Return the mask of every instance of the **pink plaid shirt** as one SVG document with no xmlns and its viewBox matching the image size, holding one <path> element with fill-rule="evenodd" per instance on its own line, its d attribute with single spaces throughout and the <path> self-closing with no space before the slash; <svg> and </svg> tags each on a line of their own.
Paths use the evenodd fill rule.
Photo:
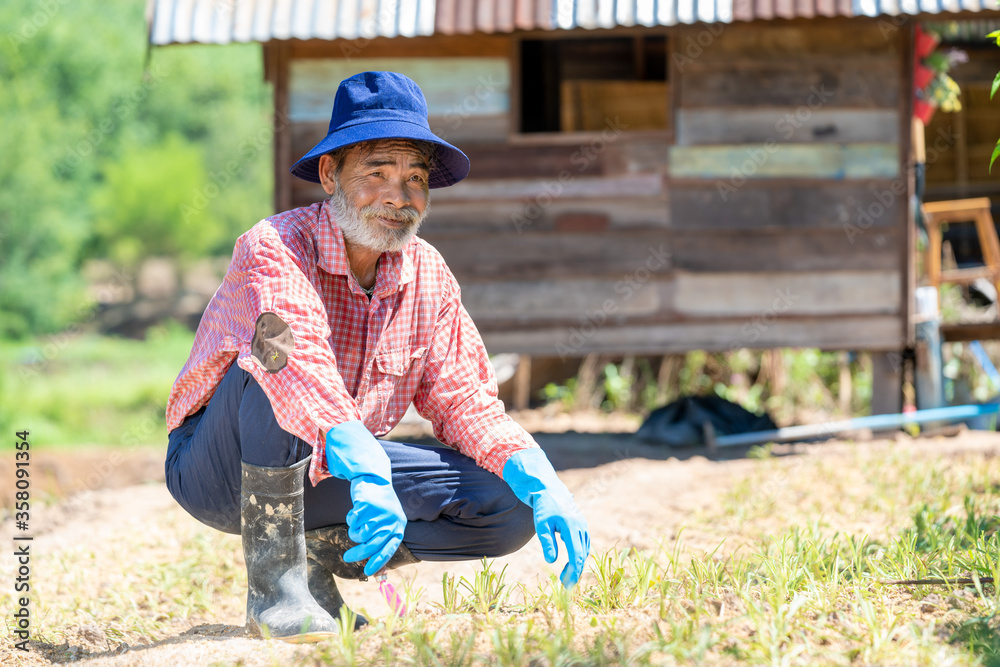
<svg viewBox="0 0 1000 667">
<path fill-rule="evenodd" d="M 425 241 L 414 237 L 402 252 L 384 253 L 379 262 L 374 294 L 370 301 L 349 269 L 342 236 L 326 203 L 318 203 L 264 219 L 239 238 L 226 276 L 202 317 L 191 352 L 170 393 L 166 413 L 168 429 L 175 429 L 185 418 L 207 404 L 233 359 L 255 378 L 268 397 L 280 427 L 314 446 L 309 478 L 315 483 L 329 476 L 325 459 L 325 435 L 332 426 L 359 418 L 375 436 L 385 435 L 399 422 L 410 403 L 433 424 L 436 438 L 475 460 L 478 465 L 499 475 L 508 459 L 519 450 L 537 446 L 529 434 L 507 415 L 497 393 L 496 377 L 478 331 L 461 302 L 459 285 L 439 253 Z M 289 325 L 295 343 L 284 368 L 271 374 L 250 357 L 256 319 L 264 312 L 274 313 Z"/>
</svg>

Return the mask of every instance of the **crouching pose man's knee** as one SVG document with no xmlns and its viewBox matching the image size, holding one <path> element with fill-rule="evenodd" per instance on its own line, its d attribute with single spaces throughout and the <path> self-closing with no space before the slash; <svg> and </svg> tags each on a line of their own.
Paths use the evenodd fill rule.
<svg viewBox="0 0 1000 667">
<path fill-rule="evenodd" d="M 166 465 L 167 485 L 178 503 L 199 520 L 220 530 L 241 535 L 248 573 L 247 626 L 256 634 L 305 641 L 333 633 L 343 603 L 334 578 L 362 579 L 419 560 L 461 560 L 500 556 L 518 549 L 537 533 L 549 563 L 557 559 L 557 535 L 565 545 L 569 561 L 560 577 L 567 587 L 577 583 L 590 548 L 586 522 L 532 437 L 505 414 L 489 359 L 476 328 L 462 304 L 458 284 L 438 252 L 415 235 L 429 207 L 429 189 L 452 185 L 468 175 L 469 161 L 464 154 L 429 131 L 424 95 L 410 79 L 391 72 L 364 72 L 339 84 L 328 136 L 291 168 L 294 175 L 322 185 L 330 199 L 267 218 L 239 238 L 226 277 L 202 318 L 191 354 L 172 390 L 166 411 L 170 435 Z M 436 437 L 448 447 L 401 444 L 376 439 L 397 424 L 410 403 L 434 424 Z"/>
</svg>

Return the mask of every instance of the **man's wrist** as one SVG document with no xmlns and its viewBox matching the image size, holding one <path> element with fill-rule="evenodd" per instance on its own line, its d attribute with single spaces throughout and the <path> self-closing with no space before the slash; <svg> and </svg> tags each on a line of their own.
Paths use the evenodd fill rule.
<svg viewBox="0 0 1000 667">
<path fill-rule="evenodd" d="M 391 480 L 391 467 L 388 457 L 380 444 L 360 420 L 352 420 L 333 427 L 327 433 L 325 450 L 328 469 L 331 475 L 342 479 L 351 480 L 364 475 L 387 481 Z"/>
<path fill-rule="evenodd" d="M 524 503 L 534 507 L 536 499 L 541 493 L 564 492 L 568 495 L 568 490 L 558 477 L 550 462 L 543 451 L 539 447 L 520 450 L 510 457 L 504 466 L 502 477 L 518 498 Z"/>
</svg>

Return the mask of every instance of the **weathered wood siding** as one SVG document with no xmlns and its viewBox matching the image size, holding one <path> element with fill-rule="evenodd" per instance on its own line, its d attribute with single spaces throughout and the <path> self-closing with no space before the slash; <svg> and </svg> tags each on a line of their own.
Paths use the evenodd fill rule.
<svg viewBox="0 0 1000 667">
<path fill-rule="evenodd" d="M 546 356 L 576 356 L 592 351 L 653 353 L 746 347 L 807 346 L 861 349 L 898 349 L 906 338 L 908 184 L 900 163 L 908 110 L 904 89 L 905 30 L 883 37 L 875 22 L 813 22 L 808 23 L 733 25 L 703 35 L 696 27 L 670 33 L 670 132 L 628 132 L 609 117 L 602 131 L 539 136 L 517 135 L 516 51 L 509 38 L 492 36 L 484 45 L 462 38 L 375 41 L 350 60 L 339 59 L 336 48 L 308 42 L 290 51 L 287 68 L 288 161 L 306 152 L 325 132 L 337 81 L 369 67 L 398 69 L 415 79 L 428 96 L 432 128 L 461 147 L 472 159 L 472 173 L 462 184 L 432 192 L 432 211 L 421 235 L 440 250 L 463 286 L 464 300 L 492 352 L 514 351 Z M 288 205 L 303 205 L 324 196 L 320 187 L 291 180 Z"/>
<path fill-rule="evenodd" d="M 909 39 L 904 29 L 885 33 L 872 21 L 811 23 L 728 26 L 722 30 L 691 28 L 677 35 L 672 44 L 676 142 L 670 149 L 670 224 L 674 235 L 674 269 L 691 272 L 676 281 L 673 305 L 681 317 L 715 323 L 723 332 L 735 316 L 751 317 L 751 326 L 732 335 L 738 343 L 752 336 L 755 344 L 812 345 L 888 349 L 903 347 L 908 331 L 908 177 L 905 167 L 909 82 L 905 66 Z M 762 318 L 770 299 L 781 293 L 791 302 Z"/>
</svg>

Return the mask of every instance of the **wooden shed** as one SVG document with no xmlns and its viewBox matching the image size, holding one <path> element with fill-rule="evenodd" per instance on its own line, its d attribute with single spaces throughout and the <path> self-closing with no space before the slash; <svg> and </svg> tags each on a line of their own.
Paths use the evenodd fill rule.
<svg viewBox="0 0 1000 667">
<path fill-rule="evenodd" d="M 565 357 L 595 352 L 644 354 L 796 346 L 874 351 L 888 377 L 887 355 L 910 345 L 914 263 L 910 156 L 914 21 L 1000 18 L 988 0 L 917 3 L 892 0 L 628 0 L 151 0 L 150 43 L 256 41 L 263 42 L 266 72 L 275 92 L 275 209 L 282 210 L 320 200 L 322 189 L 289 176 L 287 168 L 325 134 L 337 83 L 360 70 L 383 69 L 403 72 L 419 83 L 428 100 L 431 128 L 468 153 L 472 163 L 471 176 L 457 186 L 433 192 L 431 213 L 421 235 L 440 250 L 462 284 L 464 300 L 491 351 Z M 1000 196 L 996 174 L 980 186 Z"/>
</svg>

